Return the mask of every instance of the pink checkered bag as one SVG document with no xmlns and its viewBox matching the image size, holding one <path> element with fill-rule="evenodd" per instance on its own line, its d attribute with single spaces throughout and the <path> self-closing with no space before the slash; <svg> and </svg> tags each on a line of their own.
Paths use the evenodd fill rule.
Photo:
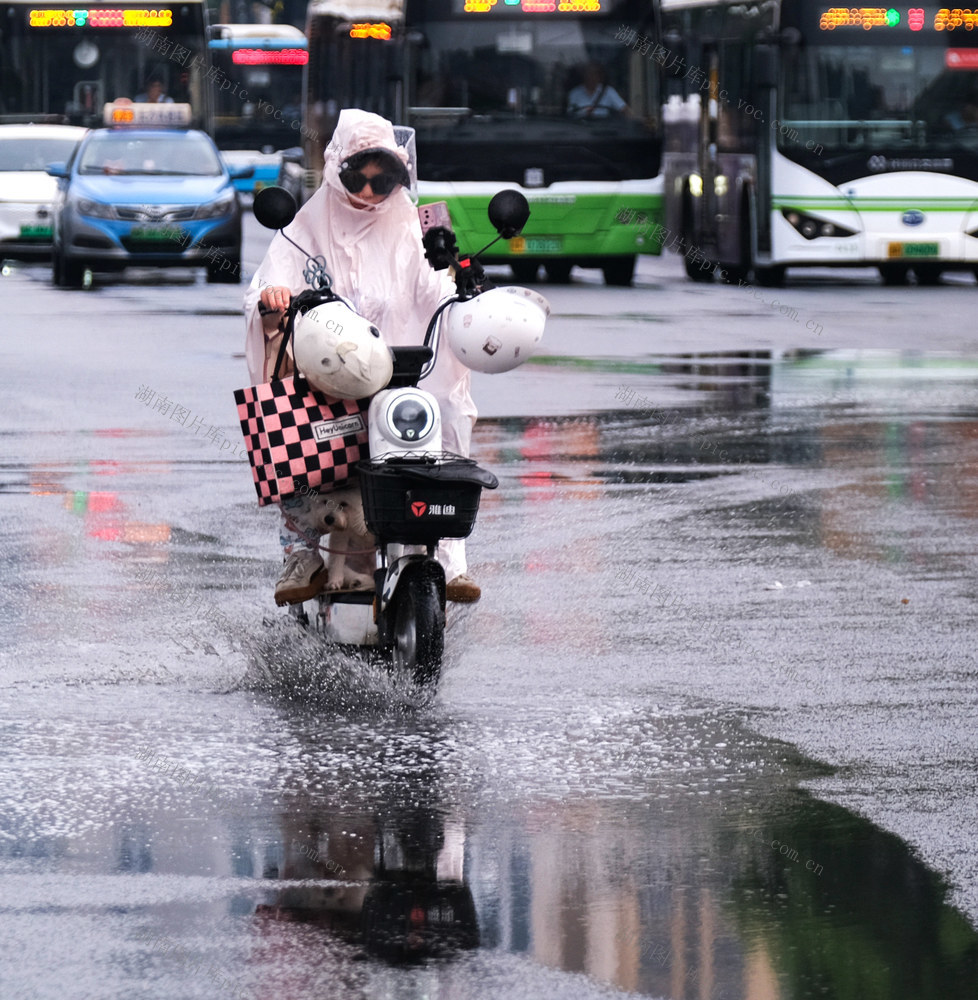
<svg viewBox="0 0 978 1000">
<path fill-rule="evenodd" d="M 328 491 L 342 485 L 354 472 L 358 462 L 368 457 L 366 413 L 370 399 L 356 400 L 334 399 L 312 388 L 301 374 L 234 391 L 242 431 L 248 452 L 260 506 L 276 503 L 299 492 Z"/>
</svg>

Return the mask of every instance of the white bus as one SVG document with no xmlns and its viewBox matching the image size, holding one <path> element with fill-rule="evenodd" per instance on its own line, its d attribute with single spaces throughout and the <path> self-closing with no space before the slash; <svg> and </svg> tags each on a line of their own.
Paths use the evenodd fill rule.
<svg viewBox="0 0 978 1000">
<path fill-rule="evenodd" d="M 725 280 L 754 278 L 759 284 L 780 285 L 787 266 L 876 266 L 886 283 L 905 283 L 912 272 L 918 284 L 935 284 L 946 269 L 978 269 L 978 11 L 931 6 L 848 8 L 807 0 L 757 3 L 661 0 L 663 36 L 655 58 L 664 71 L 666 232 L 684 252 L 687 273 L 695 280 L 711 280 L 718 267 Z"/>
</svg>

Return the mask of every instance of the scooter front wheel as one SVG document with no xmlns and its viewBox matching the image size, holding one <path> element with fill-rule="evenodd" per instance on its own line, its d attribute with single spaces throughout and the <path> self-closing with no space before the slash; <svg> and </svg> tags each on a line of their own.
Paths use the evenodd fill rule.
<svg viewBox="0 0 978 1000">
<path fill-rule="evenodd" d="M 413 573 L 399 583 L 395 597 L 393 643 L 393 664 L 396 671 L 410 674 L 418 685 L 436 682 L 440 673 L 444 647 L 445 616 L 435 580 L 420 573 Z"/>
</svg>

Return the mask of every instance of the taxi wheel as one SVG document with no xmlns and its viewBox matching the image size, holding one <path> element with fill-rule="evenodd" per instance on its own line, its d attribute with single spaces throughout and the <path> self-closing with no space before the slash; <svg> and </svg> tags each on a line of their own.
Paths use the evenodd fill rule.
<svg viewBox="0 0 978 1000">
<path fill-rule="evenodd" d="M 84 262 L 71 260 L 65 257 L 63 253 L 54 251 L 52 261 L 53 282 L 58 286 L 65 288 L 73 288 L 82 287 L 86 266 Z"/>
<path fill-rule="evenodd" d="M 207 283 L 230 284 L 238 284 L 241 280 L 241 273 L 240 260 L 233 260 L 229 258 L 222 258 L 219 265 L 207 267 L 206 279 Z"/>
</svg>

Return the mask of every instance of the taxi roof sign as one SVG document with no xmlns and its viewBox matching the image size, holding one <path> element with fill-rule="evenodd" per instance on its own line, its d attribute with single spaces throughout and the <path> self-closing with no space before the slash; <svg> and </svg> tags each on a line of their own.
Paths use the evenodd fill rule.
<svg viewBox="0 0 978 1000">
<path fill-rule="evenodd" d="M 192 105 L 184 103 L 136 103 L 127 98 L 120 98 L 113 102 L 105 104 L 103 110 L 103 121 L 106 126 L 121 126 L 175 128 L 187 128 L 193 123 Z"/>
</svg>

